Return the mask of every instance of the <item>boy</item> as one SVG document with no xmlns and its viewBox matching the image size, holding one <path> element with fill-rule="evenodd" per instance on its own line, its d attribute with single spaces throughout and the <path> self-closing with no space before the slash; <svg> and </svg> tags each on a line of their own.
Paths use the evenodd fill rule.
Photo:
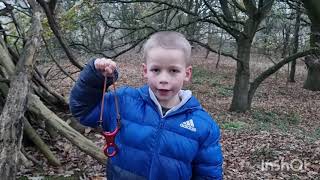
<svg viewBox="0 0 320 180">
<path fill-rule="evenodd" d="M 128 87 L 117 89 L 117 94 L 121 118 L 121 128 L 119 133 L 116 137 L 116 143 L 120 151 L 113 157 L 108 159 L 107 166 L 107 180 L 193 180 L 222 179 L 222 164 L 223 160 L 221 148 L 219 142 L 220 136 L 219 127 L 203 109 L 199 103 L 189 90 L 181 90 L 184 82 L 191 80 L 192 68 L 190 62 L 191 46 L 181 33 L 173 32 L 157 32 L 150 37 L 143 46 L 143 57 L 145 61 L 143 65 L 143 74 L 147 81 L 147 85 L 137 89 Z M 78 118 L 82 124 L 93 127 L 98 126 L 103 83 L 103 75 L 108 77 L 107 85 L 112 83 L 113 76 L 117 76 L 116 63 L 109 59 L 102 58 L 93 60 L 85 67 L 71 92 L 70 99 L 70 108 L 74 116 Z M 116 113 L 113 93 L 106 93 L 103 127 L 105 131 L 113 131 L 116 126 Z"/>
</svg>

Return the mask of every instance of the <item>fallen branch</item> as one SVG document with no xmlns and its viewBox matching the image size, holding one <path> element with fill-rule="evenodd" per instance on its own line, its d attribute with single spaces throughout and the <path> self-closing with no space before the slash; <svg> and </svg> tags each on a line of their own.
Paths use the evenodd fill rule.
<svg viewBox="0 0 320 180">
<path fill-rule="evenodd" d="M 47 124 L 51 126 L 57 130 L 61 135 L 69 140 L 69 141 L 87 154 L 99 161 L 99 163 L 104 164 L 105 164 L 107 159 L 106 157 L 102 152 L 93 142 L 89 140 L 81 134 L 68 125 L 66 122 L 61 119 L 54 113 L 45 106 L 40 99 L 40 98 L 35 95 L 29 93 L 28 98 L 28 104 L 27 106 L 29 111 L 37 115 L 39 119 L 40 118 L 47 122 Z"/>
<path fill-rule="evenodd" d="M 49 163 L 54 166 L 60 166 L 61 164 L 59 160 L 55 157 L 53 153 L 49 148 L 42 140 L 30 124 L 26 118 L 24 118 L 24 131 L 29 139 L 34 143 L 41 152 L 48 160 Z"/>
</svg>

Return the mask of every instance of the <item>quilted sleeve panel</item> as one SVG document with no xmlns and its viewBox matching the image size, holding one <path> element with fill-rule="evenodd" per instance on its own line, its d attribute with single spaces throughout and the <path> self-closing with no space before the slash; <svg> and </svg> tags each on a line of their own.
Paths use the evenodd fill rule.
<svg viewBox="0 0 320 180">
<path fill-rule="evenodd" d="M 209 133 L 205 140 L 202 144 L 194 160 L 193 161 L 193 173 L 192 180 L 218 179 L 222 179 L 223 173 L 222 165 L 223 163 L 223 157 L 220 142 L 219 144 L 220 138 L 220 133 L 219 126 L 214 122 L 213 122 L 209 131 Z"/>
</svg>

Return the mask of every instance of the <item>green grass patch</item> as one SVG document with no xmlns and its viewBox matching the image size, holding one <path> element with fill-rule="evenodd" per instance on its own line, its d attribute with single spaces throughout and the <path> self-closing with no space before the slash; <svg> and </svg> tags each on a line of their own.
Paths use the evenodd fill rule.
<svg viewBox="0 0 320 180">
<path fill-rule="evenodd" d="M 317 140 L 320 139 L 320 127 L 316 128 L 313 132 L 309 133 L 311 132 L 307 133 L 309 132 L 305 132 L 305 134 L 308 134 L 313 140 Z"/>
<path fill-rule="evenodd" d="M 255 110 L 257 111 L 253 111 L 252 116 L 257 122 L 257 124 L 256 128 L 257 128 L 260 130 L 270 130 L 271 126 L 274 126 L 283 131 L 286 132 L 292 127 L 290 126 L 294 126 L 300 123 L 301 119 L 298 113 L 286 113 L 282 114 L 275 112 L 271 111 Z"/>
<path fill-rule="evenodd" d="M 296 125 L 300 123 L 301 121 L 301 119 L 298 113 L 290 113 L 284 117 L 285 121 L 286 121 L 291 125 Z"/>
<path fill-rule="evenodd" d="M 270 131 L 271 129 L 271 123 L 261 122 L 257 122 L 254 127 L 255 130 L 262 131 Z"/>
<path fill-rule="evenodd" d="M 224 96 L 229 97 L 233 96 L 233 88 L 220 86 L 217 86 L 216 89 L 218 94 Z"/>
<path fill-rule="evenodd" d="M 307 137 L 308 137 L 310 138 L 306 138 L 306 142 L 311 143 L 315 143 L 316 140 L 317 142 L 320 138 L 320 127 L 316 127 L 314 130 L 310 130 L 309 128 L 304 129 L 306 128 L 300 128 L 299 131 L 302 134 Z"/>
<path fill-rule="evenodd" d="M 318 127 L 315 131 L 314 133 L 315 139 L 320 139 L 320 127 Z"/>
<path fill-rule="evenodd" d="M 215 78 L 209 80 L 209 82 L 210 86 L 212 87 L 216 87 L 219 86 L 217 87 L 221 86 L 220 81 L 219 79 L 213 79 Z"/>
<path fill-rule="evenodd" d="M 192 70 L 192 83 L 195 84 L 201 84 L 206 83 L 209 79 L 213 77 L 213 73 L 205 69 L 198 67 L 194 67 Z"/>
<path fill-rule="evenodd" d="M 261 122 L 274 122 L 278 120 L 279 120 L 279 118 L 278 114 L 274 112 L 263 111 L 257 110 L 259 111 L 254 111 L 252 114 L 253 118 L 258 121 Z"/>
<path fill-rule="evenodd" d="M 220 75 L 218 75 L 208 70 L 198 67 L 194 67 L 193 70 L 193 74 L 192 83 L 195 84 L 207 84 L 212 87 L 215 87 L 216 90 L 219 95 L 229 97 L 233 95 L 233 88 L 231 87 L 226 86 L 222 84 L 221 85 L 221 81 L 227 77 Z"/>
<path fill-rule="evenodd" d="M 239 121 L 233 121 L 235 122 L 230 122 L 222 123 L 222 128 L 228 130 L 238 130 L 242 129 L 247 125 L 243 122 Z"/>
<path fill-rule="evenodd" d="M 263 160 L 273 160 L 277 155 L 277 153 L 271 148 L 267 145 L 266 145 L 254 150 L 251 155 L 250 158 L 253 162 L 258 162 L 256 161 L 260 162 L 263 158 Z"/>
<path fill-rule="evenodd" d="M 198 67 L 194 67 L 193 69 L 192 82 L 194 84 L 207 84 L 212 87 L 221 86 L 220 80 L 224 78 L 223 76 L 217 75 L 211 71 L 208 70 L 203 68 Z"/>
<path fill-rule="evenodd" d="M 28 180 L 28 178 L 24 176 L 16 178 L 19 180 Z"/>
</svg>

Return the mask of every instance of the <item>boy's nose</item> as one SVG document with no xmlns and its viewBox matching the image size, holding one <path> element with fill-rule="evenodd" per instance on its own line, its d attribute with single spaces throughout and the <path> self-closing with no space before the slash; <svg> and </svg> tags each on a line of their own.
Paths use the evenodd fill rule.
<svg viewBox="0 0 320 180">
<path fill-rule="evenodd" d="M 169 79 L 169 77 L 167 73 L 161 73 L 159 76 L 159 83 L 162 84 L 167 84 Z"/>
<path fill-rule="evenodd" d="M 168 82 L 164 80 L 160 81 L 160 84 L 168 84 Z"/>
</svg>

